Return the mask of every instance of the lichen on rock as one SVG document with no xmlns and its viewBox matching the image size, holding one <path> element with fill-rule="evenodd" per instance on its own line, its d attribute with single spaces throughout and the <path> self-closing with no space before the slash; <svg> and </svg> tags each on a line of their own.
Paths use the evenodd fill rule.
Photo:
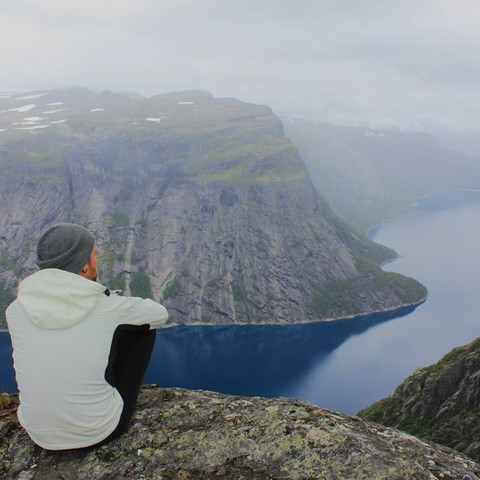
<svg viewBox="0 0 480 480">
<path fill-rule="evenodd" d="M 159 388 L 152 385 L 142 386 L 137 408 L 128 431 L 116 440 L 100 448 L 71 451 L 50 452 L 35 446 L 18 424 L 15 413 L 18 402 L 16 395 L 3 394 L 0 403 L 0 479 L 42 480 L 69 479 L 83 480 L 130 479 L 210 479 L 221 478 L 241 480 L 286 479 L 441 479 L 480 479 L 480 466 L 470 459 L 448 448 L 424 442 L 401 432 L 293 399 L 273 399 L 233 396 L 210 392 Z"/>
</svg>

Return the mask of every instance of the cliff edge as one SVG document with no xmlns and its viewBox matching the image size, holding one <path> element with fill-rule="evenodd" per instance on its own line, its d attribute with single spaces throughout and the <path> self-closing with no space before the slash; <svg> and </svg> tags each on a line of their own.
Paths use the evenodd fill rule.
<svg viewBox="0 0 480 480">
<path fill-rule="evenodd" d="M 99 94 L 86 90 L 71 89 L 42 92 L 25 117 L 25 95 L 0 99 L 0 177 L 0 324 L 4 309 L 13 300 L 18 281 L 35 271 L 36 242 L 43 230 L 58 222 L 73 222 L 86 226 L 94 235 L 98 249 L 99 281 L 113 290 L 122 290 L 127 295 L 150 297 L 164 304 L 175 322 L 183 324 L 276 324 L 307 323 L 387 311 L 423 301 L 428 291 L 415 280 L 378 268 L 383 262 L 395 256 L 393 251 L 368 240 L 336 217 L 312 183 L 297 149 L 285 136 L 281 122 L 268 107 L 190 92 L 144 99 L 106 92 Z"/>
<path fill-rule="evenodd" d="M 364 418 L 397 428 L 426 439 L 454 448 L 467 454 L 479 462 L 480 460 L 480 337 L 470 344 L 454 349 L 434 365 L 419 369 L 401 383 L 390 397 L 381 400 L 359 413 Z"/>
<path fill-rule="evenodd" d="M 18 424 L 15 413 L 18 400 L 15 395 L 3 394 L 0 398 L 0 478 L 5 479 L 40 480 L 73 479 L 209 479 L 216 478 L 237 479 L 343 479 L 438 479 L 480 479 L 480 464 L 448 448 L 424 442 L 396 430 L 373 424 L 296 400 L 230 396 L 210 392 L 160 388 L 150 385 L 142 387 L 137 408 L 128 432 L 112 443 L 97 449 L 79 451 L 49 452 L 35 446 Z"/>
</svg>

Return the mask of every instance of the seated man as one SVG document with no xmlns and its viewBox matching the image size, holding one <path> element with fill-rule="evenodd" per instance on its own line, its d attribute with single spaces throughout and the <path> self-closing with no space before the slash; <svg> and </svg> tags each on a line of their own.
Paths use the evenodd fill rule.
<svg viewBox="0 0 480 480">
<path fill-rule="evenodd" d="M 72 224 L 58 224 L 48 229 L 37 243 L 37 264 L 40 270 L 23 280 L 19 286 L 17 299 L 8 307 L 6 316 L 13 347 L 14 366 L 20 401 L 18 412 L 19 421 L 36 444 L 48 450 L 74 449 L 103 444 L 119 436 L 126 428 L 133 413 L 139 389 L 154 346 L 156 329 L 173 326 L 164 307 L 152 300 L 111 294 L 108 289 L 97 282 L 96 249 L 93 236 L 83 226 Z"/>
</svg>

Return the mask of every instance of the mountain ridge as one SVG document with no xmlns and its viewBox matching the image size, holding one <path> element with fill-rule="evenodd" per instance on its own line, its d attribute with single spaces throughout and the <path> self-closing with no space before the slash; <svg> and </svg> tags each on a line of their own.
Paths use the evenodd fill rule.
<svg viewBox="0 0 480 480">
<path fill-rule="evenodd" d="M 74 221 L 92 229 L 99 247 L 100 280 L 111 288 L 162 301 L 179 323 L 212 324 L 237 323 L 300 323 L 372 313 L 421 302 L 426 296 L 425 288 L 412 279 L 383 271 L 377 266 L 396 253 L 373 243 L 336 217 L 311 182 L 297 149 L 285 136 L 282 123 L 267 106 L 247 104 L 235 99 L 216 99 L 203 93 L 188 92 L 140 99 L 112 93 L 77 89 L 17 95 L 0 99 L 0 245 L 1 249 L 0 276 L 4 305 L 10 299 L 17 281 L 34 270 L 35 240 L 44 228 L 58 221 Z"/>
<path fill-rule="evenodd" d="M 336 214 L 363 231 L 396 217 L 418 211 L 416 204 L 416 199 L 437 191 L 480 189 L 480 160 L 443 145 L 439 139 L 430 133 L 385 131 L 359 127 L 336 126 L 284 115 L 282 119 L 287 136 L 298 148 L 315 185 L 323 194 Z"/>
<path fill-rule="evenodd" d="M 400 429 L 422 438 L 454 448 L 470 456 L 477 461 L 480 460 L 480 444 L 478 440 L 480 433 L 480 396 L 478 387 L 480 375 L 480 337 L 469 344 L 453 349 L 435 364 L 418 369 L 398 386 L 392 395 L 377 402 L 358 413 L 362 418 Z"/>
</svg>

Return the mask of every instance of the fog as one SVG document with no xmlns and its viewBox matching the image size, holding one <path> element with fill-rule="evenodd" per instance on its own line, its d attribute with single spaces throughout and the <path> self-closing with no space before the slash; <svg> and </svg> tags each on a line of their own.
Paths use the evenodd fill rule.
<svg viewBox="0 0 480 480">
<path fill-rule="evenodd" d="M 270 105 L 276 113 L 293 112 L 331 123 L 420 130 L 429 129 L 478 130 L 480 107 L 480 63 L 477 48 L 480 43 L 480 3 L 474 0 L 312 0 L 136 0 L 83 0 L 77 3 L 58 0 L 18 0 L 0 5 L 0 57 L 2 68 L 0 91 L 6 92 L 81 86 L 96 90 L 135 91 L 147 96 L 185 89 L 207 89 L 217 97 L 232 96 L 250 102 Z"/>
</svg>

